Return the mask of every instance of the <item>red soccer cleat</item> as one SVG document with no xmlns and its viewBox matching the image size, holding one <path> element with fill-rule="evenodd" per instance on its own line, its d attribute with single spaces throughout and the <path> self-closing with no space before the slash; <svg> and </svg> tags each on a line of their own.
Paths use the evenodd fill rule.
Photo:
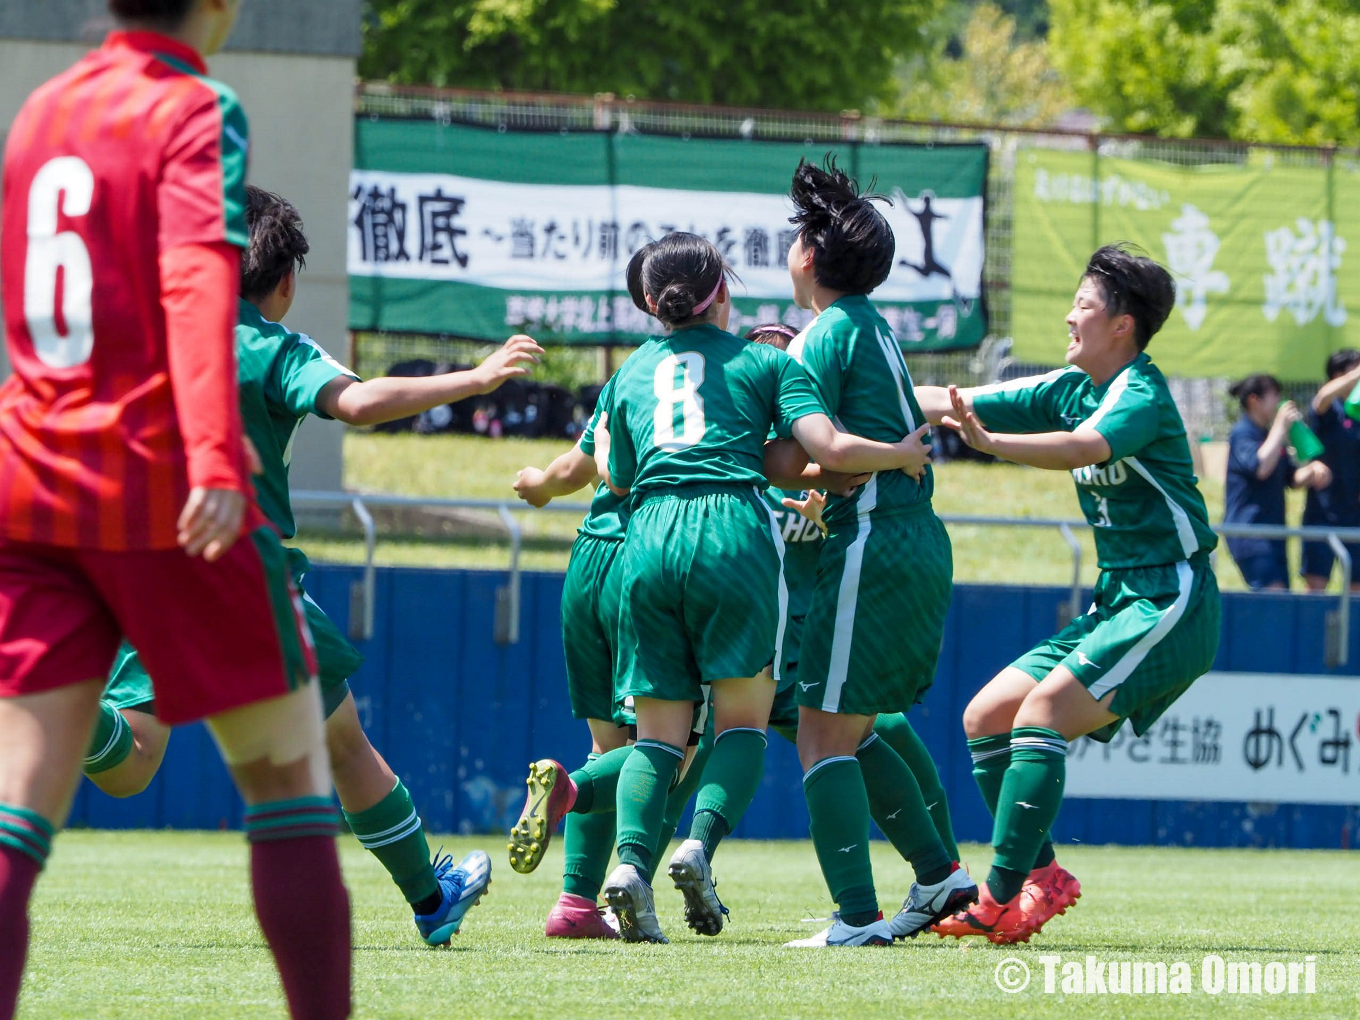
<svg viewBox="0 0 1360 1020">
<path fill-rule="evenodd" d="M 536 869 L 546 853 L 551 837 L 564 815 L 569 812 L 576 799 L 576 788 L 564 767 L 553 759 L 543 759 L 530 764 L 527 781 L 528 795 L 520 816 L 511 831 L 508 846 L 510 864 L 515 871 L 527 874 Z"/>
<path fill-rule="evenodd" d="M 978 884 L 978 901 L 966 909 L 938 923 L 929 929 L 943 937 L 983 936 L 995 944 L 1026 942 L 1033 933 L 1024 912 L 1025 898 L 1023 893 L 1004 904 L 997 904 L 985 882 Z"/>
<path fill-rule="evenodd" d="M 1053 860 L 1048 866 L 1032 870 L 1025 884 L 1027 886 L 1036 885 L 1042 888 L 1047 896 L 1057 907 L 1056 913 L 1061 914 L 1074 905 L 1081 895 L 1081 887 L 1079 881 Z"/>
<path fill-rule="evenodd" d="M 545 933 L 548 938 L 619 939 L 619 933 L 609 925 L 604 916 L 604 910 L 594 902 L 583 897 L 563 892 L 547 918 Z"/>
</svg>

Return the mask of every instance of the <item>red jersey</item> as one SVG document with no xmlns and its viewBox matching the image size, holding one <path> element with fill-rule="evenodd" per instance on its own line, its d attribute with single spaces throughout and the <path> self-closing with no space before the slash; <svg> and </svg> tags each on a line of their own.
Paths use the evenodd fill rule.
<svg viewBox="0 0 1360 1020">
<path fill-rule="evenodd" d="M 0 389 L 0 535 L 15 541 L 116 551 L 175 547 L 177 517 L 192 485 L 249 491 L 244 482 L 234 359 L 232 331 L 167 329 L 167 265 L 195 266 L 203 248 L 228 245 L 233 267 L 247 239 L 244 211 L 247 123 L 234 93 L 209 78 L 199 54 L 172 39 L 149 33 L 114 32 L 104 45 L 30 95 L 11 128 L 4 157 L 0 266 L 7 347 L 14 374 Z"/>
</svg>

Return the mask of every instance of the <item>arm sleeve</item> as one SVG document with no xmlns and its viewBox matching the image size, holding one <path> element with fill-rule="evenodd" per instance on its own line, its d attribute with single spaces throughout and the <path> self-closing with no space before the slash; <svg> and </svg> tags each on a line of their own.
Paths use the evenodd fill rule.
<svg viewBox="0 0 1360 1020">
<path fill-rule="evenodd" d="M 1101 404 L 1094 413 L 1076 428 L 1080 431 L 1093 429 L 1105 438 L 1111 449 L 1111 462 L 1135 455 L 1155 440 L 1160 432 L 1161 412 L 1156 392 L 1141 379 L 1136 378 L 1119 385 L 1119 380 L 1110 388 Z"/>
<path fill-rule="evenodd" d="M 335 378 L 342 377 L 359 378 L 354 372 L 337 361 L 310 337 L 304 334 L 289 334 L 282 355 L 276 362 L 278 369 L 278 394 L 281 401 L 291 414 L 300 418 L 310 413 L 323 418 L 332 417 L 317 408 L 316 401 L 322 389 Z"/>
<path fill-rule="evenodd" d="M 167 351 L 172 395 L 186 452 L 189 483 L 194 487 L 247 491 L 235 348 L 240 251 L 236 247 L 221 243 L 209 246 L 185 246 L 162 252 L 160 263 L 162 302 L 166 321 Z"/>
<path fill-rule="evenodd" d="M 617 372 L 605 385 L 600 392 L 595 409 L 591 416 L 578 441 L 581 450 L 588 456 L 593 456 L 595 452 L 595 440 L 594 436 L 596 427 L 602 414 L 610 412 L 613 404 L 614 380 L 617 376 Z"/>
<path fill-rule="evenodd" d="M 801 365 L 786 355 L 771 349 L 775 356 L 772 360 L 776 382 L 776 394 L 774 424 L 775 435 L 780 438 L 789 437 L 791 423 L 802 417 L 813 414 L 825 414 L 826 410 L 815 391 L 808 374 Z"/>
<path fill-rule="evenodd" d="M 166 149 L 157 196 L 161 251 L 187 244 L 213 244 L 223 242 L 244 248 L 249 240 L 245 219 L 248 128 L 245 115 L 234 94 L 220 85 L 216 91 L 205 86 L 196 91 Z"/>
<path fill-rule="evenodd" d="M 1259 441 L 1244 431 L 1234 429 L 1229 438 L 1228 472 L 1249 476 L 1254 479 L 1259 466 Z"/>
<path fill-rule="evenodd" d="M 831 329 L 814 326 L 808 332 L 796 360 L 803 371 L 821 405 L 818 409 L 834 418 L 840 411 L 845 364 L 840 347 Z"/>
<path fill-rule="evenodd" d="M 1062 424 L 1057 414 L 1055 398 L 1068 371 L 1060 371 L 1046 375 L 1023 378 L 974 389 L 971 396 L 973 409 L 986 428 L 994 432 L 1010 434 L 1043 433 L 1062 430 Z"/>
</svg>

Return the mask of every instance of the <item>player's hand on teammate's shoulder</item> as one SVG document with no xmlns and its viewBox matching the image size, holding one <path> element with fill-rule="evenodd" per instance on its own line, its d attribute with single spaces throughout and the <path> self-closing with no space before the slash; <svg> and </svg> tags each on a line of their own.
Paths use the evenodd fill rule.
<svg viewBox="0 0 1360 1020">
<path fill-rule="evenodd" d="M 511 379 L 530 375 L 533 365 L 538 363 L 544 350 L 533 338 L 521 333 L 511 337 L 497 350 L 472 371 L 478 375 L 480 382 L 479 392 L 484 394 L 492 392 Z"/>
<path fill-rule="evenodd" d="M 533 467 L 526 467 L 518 472 L 513 487 L 519 498 L 536 508 L 540 508 L 547 505 L 551 498 L 544 490 L 546 475 L 543 470 Z"/>
</svg>

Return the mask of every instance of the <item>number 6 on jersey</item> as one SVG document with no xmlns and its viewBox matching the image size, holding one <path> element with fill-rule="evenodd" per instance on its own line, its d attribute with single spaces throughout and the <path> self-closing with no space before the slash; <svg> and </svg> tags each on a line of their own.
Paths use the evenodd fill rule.
<svg viewBox="0 0 1360 1020">
<path fill-rule="evenodd" d="M 58 213 L 74 219 L 90 212 L 95 181 L 89 166 L 78 157 L 68 156 L 51 159 L 38 172 L 30 185 L 24 287 L 24 311 L 36 356 L 52 368 L 72 368 L 89 360 L 93 344 L 92 307 L 93 272 L 89 252 L 81 236 L 70 230 L 58 232 Z M 60 309 L 62 322 L 58 323 L 58 286 L 61 277 Z"/>
<path fill-rule="evenodd" d="M 704 436 L 706 429 L 703 400 L 699 393 L 705 377 L 705 363 L 702 355 L 693 351 L 666 356 L 657 366 L 654 375 L 654 393 L 658 401 L 654 416 L 653 446 L 661 449 L 678 450 L 696 445 Z M 677 437 L 677 405 L 682 419 L 681 432 Z"/>
</svg>

